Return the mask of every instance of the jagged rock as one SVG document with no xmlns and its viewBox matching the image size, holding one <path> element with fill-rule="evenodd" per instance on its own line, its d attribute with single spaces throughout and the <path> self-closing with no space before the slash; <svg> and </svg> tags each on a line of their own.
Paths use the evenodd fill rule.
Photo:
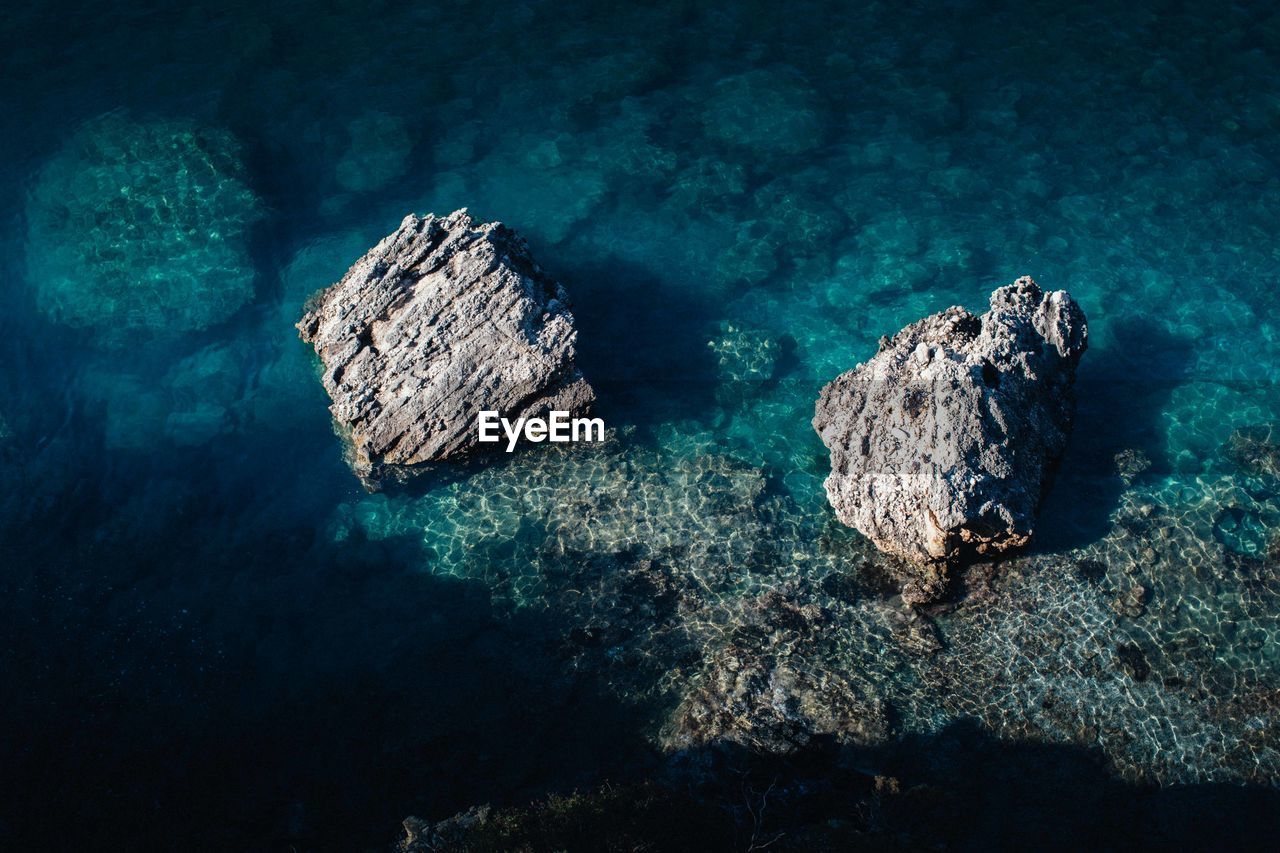
<svg viewBox="0 0 1280 853">
<path fill-rule="evenodd" d="M 989 312 L 979 317 L 957 306 L 910 325 L 891 338 L 883 337 L 877 355 L 829 383 L 821 392 L 812 423 L 831 453 L 832 470 L 825 489 L 839 519 L 869 537 L 882 550 L 904 557 L 919 567 L 921 584 L 907 583 L 903 599 L 914 605 L 937 597 L 945 590 L 940 569 L 962 558 L 996 554 L 1024 545 L 1032 536 L 1035 513 L 1050 475 L 1065 447 L 1075 407 L 1071 393 L 1076 366 L 1087 345 L 1086 319 L 1076 302 L 1063 290 L 1045 294 L 1028 276 L 992 293 Z"/>
<path fill-rule="evenodd" d="M 362 257 L 339 282 L 315 296 L 298 325 L 303 341 L 313 344 L 324 365 L 322 381 L 331 398 L 334 420 L 349 445 L 349 463 L 371 491 L 389 478 L 402 478 L 432 463 L 466 457 L 478 449 L 477 416 L 481 410 L 494 410 L 511 419 L 541 415 L 553 410 L 584 414 L 594 402 L 594 391 L 574 363 L 576 334 L 565 291 L 535 264 L 523 239 L 500 223 L 477 223 L 462 209 L 446 217 L 405 217 L 399 228 Z"/>
<path fill-rule="evenodd" d="M 469 833 L 489 822 L 492 810 L 491 805 L 485 804 L 472 807 L 447 819 L 433 823 L 414 817 L 407 818 L 401 823 L 406 836 L 396 845 L 396 853 L 422 853 L 451 849 L 457 849 L 463 845 Z"/>
</svg>

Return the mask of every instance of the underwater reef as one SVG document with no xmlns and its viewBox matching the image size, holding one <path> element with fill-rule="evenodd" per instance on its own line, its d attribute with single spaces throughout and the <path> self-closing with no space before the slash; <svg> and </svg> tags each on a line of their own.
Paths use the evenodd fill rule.
<svg viewBox="0 0 1280 853">
<path fill-rule="evenodd" d="M 1074 412 L 1073 386 L 1078 362 L 1088 345 L 1085 314 L 1065 290 L 1044 294 L 1031 278 L 1024 277 L 990 295 L 990 311 L 979 317 L 957 306 L 912 324 L 892 337 L 882 337 L 877 355 L 823 387 L 812 424 L 831 453 L 831 474 L 826 481 L 827 496 L 839 519 L 862 532 L 883 550 L 924 566 L 902 591 L 906 604 L 922 604 L 945 594 L 945 564 L 968 555 L 988 558 L 1026 545 L 1032 536 L 1035 516 L 1050 477 L 1065 450 Z"/>
<path fill-rule="evenodd" d="M 315 296 L 298 325 L 303 341 L 313 345 L 325 368 L 321 379 L 333 402 L 331 408 L 337 427 L 349 445 L 348 459 L 354 471 L 371 490 L 388 478 L 402 478 L 430 463 L 460 459 L 480 449 L 476 420 L 483 410 L 497 411 L 513 419 L 560 411 L 582 415 L 594 402 L 594 391 L 575 364 L 576 331 L 565 290 L 535 264 L 524 240 L 500 223 L 477 223 L 463 209 L 446 216 L 406 217 L 400 226 L 351 267 L 343 279 Z"/>
<path fill-rule="evenodd" d="M 255 269 L 249 253 L 250 230 L 265 215 L 262 205 L 248 186 L 237 143 L 225 130 L 174 120 L 137 120 L 114 112 L 84 125 L 40 171 L 27 199 L 26 267 L 40 310 L 54 321 L 89 331 L 102 346 L 115 347 L 157 336 L 176 336 L 222 322 L 253 297 Z"/>
</svg>

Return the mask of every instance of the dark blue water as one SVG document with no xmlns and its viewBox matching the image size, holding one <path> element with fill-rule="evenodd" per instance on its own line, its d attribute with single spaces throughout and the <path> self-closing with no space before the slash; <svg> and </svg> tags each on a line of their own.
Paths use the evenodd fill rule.
<svg viewBox="0 0 1280 853">
<path fill-rule="evenodd" d="M 0 846 L 23 848 L 380 849 L 408 813 L 438 819 L 477 802 L 506 803 L 651 772 L 681 751 L 774 743 L 760 719 L 690 735 L 689 705 L 724 673 L 728 648 L 744 649 L 769 672 L 803 673 L 804 725 L 847 746 L 887 747 L 968 721 L 996 742 L 1085 748 L 1121 783 L 1275 786 L 1280 774 L 1280 297 L 1280 16 L 1269 5 L 988 3 L 616 4 L 57 3 L 12 8 L 0 25 L 0 224 Z M 820 385 L 872 354 L 879 336 L 954 303 L 980 310 L 990 290 L 1023 274 L 1075 294 L 1090 318 L 1077 428 L 1031 555 L 1000 567 L 989 589 L 935 618 L 943 649 L 922 655 L 860 536 L 835 524 L 820 489 L 827 459 L 808 423 Z M 409 211 L 445 213 L 462 206 L 515 227 L 574 296 L 582 359 L 618 439 L 605 453 L 535 454 L 443 483 L 369 497 L 345 468 L 308 352 L 292 327 L 307 296 L 332 281 Z M 823 627 L 805 636 L 758 630 L 771 595 L 822 610 Z M 881 709 L 884 728 L 849 723 L 848 707 Z"/>
</svg>

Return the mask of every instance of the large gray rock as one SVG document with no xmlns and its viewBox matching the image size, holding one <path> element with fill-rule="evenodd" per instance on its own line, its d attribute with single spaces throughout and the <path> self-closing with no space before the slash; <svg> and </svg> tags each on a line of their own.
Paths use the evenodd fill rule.
<svg viewBox="0 0 1280 853">
<path fill-rule="evenodd" d="M 1076 367 L 1087 345 L 1087 322 L 1077 303 L 1063 290 L 1046 294 L 1027 276 L 992 293 L 989 312 L 979 317 L 957 306 L 909 325 L 892 338 L 882 337 L 878 354 L 828 384 L 820 393 L 813 424 L 832 456 L 826 491 L 839 519 L 869 537 L 880 549 L 905 559 L 914 568 L 902 594 L 909 604 L 937 598 L 945 590 L 947 566 L 959 560 L 995 555 L 1024 545 L 1032 535 L 1036 510 L 1053 470 L 1065 449 L 1075 407 L 1072 392 Z"/>
<path fill-rule="evenodd" d="M 534 263 L 524 240 L 500 223 L 477 223 L 462 209 L 444 218 L 411 216 L 355 264 L 339 282 L 313 297 L 298 327 L 304 341 L 313 344 L 324 366 L 322 381 L 331 398 L 334 419 L 349 446 L 349 464 L 371 490 L 389 478 L 399 479 L 435 462 L 467 457 L 478 450 L 477 413 L 494 409 L 509 419 L 542 415 L 553 409 L 584 414 L 594 402 L 594 391 L 574 363 L 576 332 L 564 289 Z"/>
</svg>

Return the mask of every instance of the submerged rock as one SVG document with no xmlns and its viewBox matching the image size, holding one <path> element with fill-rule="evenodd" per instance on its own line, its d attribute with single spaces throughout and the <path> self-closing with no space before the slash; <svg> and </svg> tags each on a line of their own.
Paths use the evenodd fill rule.
<svg viewBox="0 0 1280 853">
<path fill-rule="evenodd" d="M 406 836 L 396 847 L 402 853 L 422 853 L 456 848 L 463 846 L 469 834 L 486 825 L 489 821 L 492 810 L 489 804 L 474 806 L 447 819 L 433 823 L 414 817 L 406 818 L 402 823 Z"/>
<path fill-rule="evenodd" d="M 446 217 L 405 217 L 399 228 L 362 257 L 340 281 L 317 295 L 298 324 L 302 339 L 314 346 L 324 365 L 322 381 L 333 402 L 330 408 L 340 431 L 349 443 L 349 463 L 371 491 L 388 478 L 401 478 L 430 463 L 466 457 L 478 449 L 477 416 L 481 410 L 496 410 L 506 418 L 533 417 L 555 409 L 581 415 L 594 403 L 594 391 L 574 363 L 576 334 L 565 291 L 535 264 L 523 239 L 500 223 L 477 223 L 462 209 Z"/>
<path fill-rule="evenodd" d="M 1114 459 L 1117 473 L 1126 486 L 1132 485 L 1135 480 L 1151 467 L 1152 463 L 1143 451 L 1133 448 L 1127 448 L 1115 454 Z"/>
<path fill-rule="evenodd" d="M 818 605 L 775 590 L 746 601 L 727 633 L 729 642 L 711 652 L 660 735 L 664 747 L 672 751 L 696 749 L 715 743 L 735 743 L 760 752 L 786 754 L 804 748 L 818 738 L 828 738 L 840 744 L 866 746 L 883 743 L 889 737 L 891 713 L 887 703 L 868 689 L 870 685 L 832 670 L 812 653 L 830 626 L 830 616 Z"/>
<path fill-rule="evenodd" d="M 752 382 L 767 382 L 775 377 L 781 347 L 779 343 L 762 330 L 745 328 L 733 322 L 721 324 L 718 336 L 708 342 L 708 347 L 715 356 L 719 374 L 727 382 L 733 383 Z"/>
<path fill-rule="evenodd" d="M 398 117 L 375 111 L 364 115 L 350 122 L 347 127 L 351 145 L 336 165 L 335 174 L 339 186 L 354 192 L 365 192 L 383 188 L 407 171 L 413 143 L 404 121 Z"/>
<path fill-rule="evenodd" d="M 757 156 L 793 155 L 817 148 L 823 143 L 830 121 L 823 101 L 800 72 L 786 66 L 774 66 L 748 72 L 718 81 L 708 97 L 700 91 L 698 100 L 705 103 L 702 121 L 708 137 L 727 145 L 747 150 Z"/>
<path fill-rule="evenodd" d="M 118 348 L 161 336 L 175 336 L 225 321 L 253 296 L 255 272 L 250 254 L 251 231 L 265 211 L 249 186 L 237 143 L 227 132 L 169 120 L 134 121 L 121 114 L 111 114 L 87 123 L 41 168 L 27 201 L 27 269 L 39 308 L 53 320 L 87 332 L 101 345 Z"/>
<path fill-rule="evenodd" d="M 1246 474 L 1254 476 L 1280 476 L 1280 442 L 1274 434 L 1272 426 L 1268 424 L 1260 424 L 1237 428 L 1232 431 L 1225 446 L 1227 458 Z"/>
<path fill-rule="evenodd" d="M 547 594 L 541 584 L 547 574 L 562 575 L 566 564 L 578 571 L 593 556 L 619 560 L 629 567 L 650 559 L 679 569 L 678 578 L 704 588 L 746 574 L 761 541 L 770 535 L 758 506 L 766 487 L 763 471 L 719 453 L 681 451 L 668 453 L 638 448 L 615 438 L 604 443 L 526 455 L 415 497 L 375 495 L 341 507 L 330 528 L 336 541 L 355 535 L 366 540 L 406 539 L 431 543 L 433 572 L 491 580 L 501 573 L 509 579 L 494 588 L 494 598 L 529 604 L 527 585 L 536 580 L 537 595 Z M 613 578 L 622 571 L 615 566 L 608 574 Z"/>
<path fill-rule="evenodd" d="M 812 423 L 831 453 L 832 472 L 825 482 L 829 501 L 841 521 L 858 529 L 884 551 L 904 557 L 920 568 L 920 579 L 906 583 L 903 593 L 907 603 L 921 603 L 940 596 L 945 589 L 945 565 L 961 558 L 993 555 L 1024 545 L 1032 535 L 1036 511 L 1052 470 L 1065 448 L 1075 406 L 1071 392 L 1077 364 L 1087 345 L 1086 319 L 1076 302 L 1063 290 L 1045 294 L 1028 276 L 991 294 L 991 311 L 979 317 L 957 306 L 909 325 L 892 338 L 882 338 L 877 355 L 831 382 L 821 392 Z"/>
</svg>

